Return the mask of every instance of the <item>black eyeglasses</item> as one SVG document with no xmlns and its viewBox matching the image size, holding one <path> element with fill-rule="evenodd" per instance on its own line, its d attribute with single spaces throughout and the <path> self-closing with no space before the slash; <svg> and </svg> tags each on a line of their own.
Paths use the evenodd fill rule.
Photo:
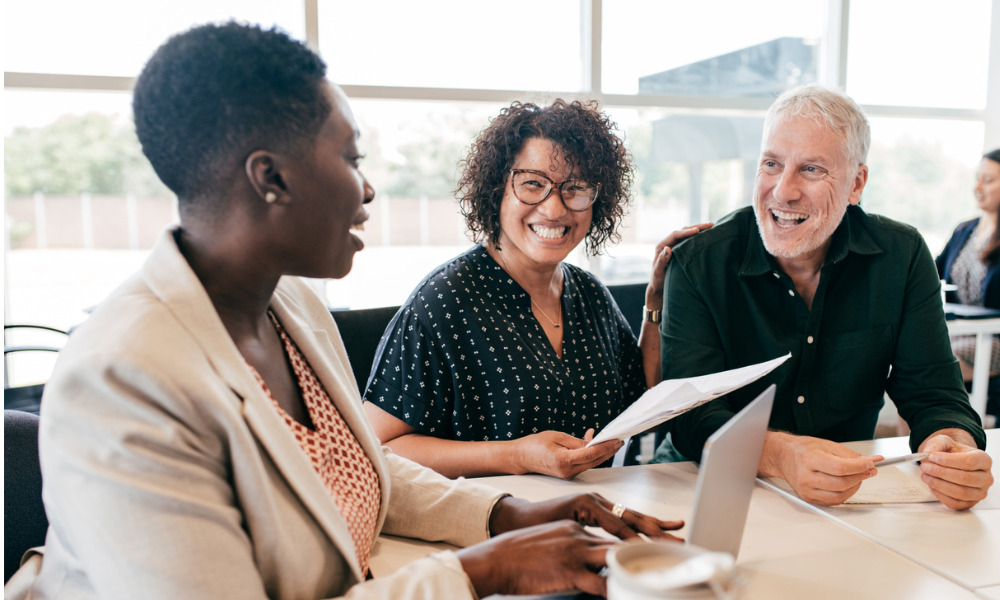
<svg viewBox="0 0 1000 600">
<path fill-rule="evenodd" d="M 600 188 L 600 184 L 595 185 L 581 179 L 568 179 L 556 185 L 549 177 L 538 171 L 523 169 L 511 169 L 510 174 L 513 192 L 516 199 L 527 205 L 536 205 L 544 201 L 554 189 L 558 190 L 560 198 L 567 209 L 576 212 L 583 212 L 596 201 Z"/>
</svg>

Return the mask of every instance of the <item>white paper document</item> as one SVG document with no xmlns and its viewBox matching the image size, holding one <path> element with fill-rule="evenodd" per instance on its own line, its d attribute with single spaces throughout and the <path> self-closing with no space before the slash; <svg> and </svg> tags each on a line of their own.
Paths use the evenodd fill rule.
<svg viewBox="0 0 1000 600">
<path fill-rule="evenodd" d="M 784 356 L 765 362 L 708 375 L 663 381 L 648 390 L 627 409 L 595 436 L 588 446 L 614 439 L 624 440 L 633 435 L 640 433 L 705 403 L 746 385 L 764 376 L 791 357 L 790 352 Z"/>
<path fill-rule="evenodd" d="M 845 504 L 918 503 L 938 501 L 927 486 L 920 478 L 920 468 L 914 464 L 883 467 L 878 468 L 878 475 L 863 481 L 859 489 Z"/>
<path fill-rule="evenodd" d="M 880 467 L 876 476 L 863 481 L 857 492 L 843 503 L 844 505 L 859 504 L 893 504 L 933 502 L 938 500 L 920 478 L 920 468 L 915 464 Z M 798 496 L 784 479 L 769 477 L 763 480 L 792 495 Z"/>
</svg>

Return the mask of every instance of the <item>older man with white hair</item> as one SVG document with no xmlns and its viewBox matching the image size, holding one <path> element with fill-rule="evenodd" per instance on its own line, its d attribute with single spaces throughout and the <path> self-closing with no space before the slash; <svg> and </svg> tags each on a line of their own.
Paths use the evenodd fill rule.
<svg viewBox="0 0 1000 600">
<path fill-rule="evenodd" d="M 760 475 L 782 477 L 807 501 L 823 505 L 839 504 L 855 493 L 863 480 L 876 474 L 875 457 L 856 454 L 838 442 L 872 438 L 884 396 L 888 394 L 911 429 L 910 446 L 929 455 L 921 464 L 923 480 L 940 501 L 954 509 L 970 508 L 985 497 L 992 482 L 990 457 L 983 451 L 986 439 L 977 414 L 971 409 L 957 361 L 951 353 L 935 265 L 923 238 L 914 228 L 864 211 L 859 205 L 868 176 L 869 124 L 860 108 L 844 94 L 815 84 L 791 89 L 777 99 L 766 115 L 752 207 L 737 210 L 708 230 L 676 247 L 667 271 L 661 337 L 663 379 L 693 376 L 748 365 L 792 352 L 792 358 L 761 380 L 671 421 L 671 443 L 686 457 L 698 460 L 704 440 L 768 385 L 776 382 L 778 391 L 759 468 Z"/>
</svg>

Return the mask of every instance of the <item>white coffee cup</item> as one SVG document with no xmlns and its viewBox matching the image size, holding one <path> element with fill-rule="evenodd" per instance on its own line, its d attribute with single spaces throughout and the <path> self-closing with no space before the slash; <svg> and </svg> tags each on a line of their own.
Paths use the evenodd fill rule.
<svg viewBox="0 0 1000 600">
<path fill-rule="evenodd" d="M 712 552 L 699 547 L 676 542 L 635 540 L 617 545 L 607 553 L 608 573 L 607 586 L 608 600 L 725 599 L 735 598 L 741 581 L 736 572 L 732 555 L 726 553 Z"/>
</svg>

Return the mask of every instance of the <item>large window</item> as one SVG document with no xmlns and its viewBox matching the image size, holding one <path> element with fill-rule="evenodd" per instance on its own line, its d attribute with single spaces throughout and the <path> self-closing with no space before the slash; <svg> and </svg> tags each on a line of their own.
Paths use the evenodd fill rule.
<svg viewBox="0 0 1000 600">
<path fill-rule="evenodd" d="M 676 94 L 766 97 L 774 91 L 784 91 L 790 84 L 816 82 L 825 29 L 825 0 L 774 0 L 762 3 L 719 0 L 688 2 L 673 0 L 616 0 L 603 3 L 602 86 L 604 92 L 618 94 Z"/>
<path fill-rule="evenodd" d="M 381 1 L 347 2 L 336 0 L 321 0 L 319 4 L 319 49 L 329 62 L 331 79 L 342 84 L 408 87 L 470 88 L 477 89 L 582 91 L 581 31 L 581 5 L 579 0 L 506 0 L 502 3 L 461 0 Z"/>
<path fill-rule="evenodd" d="M 943 6 L 909 0 L 870 0 L 851 3 L 847 79 L 847 91 L 860 103 L 906 106 L 982 109 L 986 108 L 991 50 L 991 4 L 996 7 L 998 3 L 987 0 L 964 0 Z M 998 53 L 995 40 L 992 52 L 995 61 Z"/>
<path fill-rule="evenodd" d="M 197 23 L 233 19 L 266 25 L 278 25 L 299 39 L 305 36 L 304 6 L 301 2 L 260 0 L 154 0 L 89 0 L 82 2 L 67 0 L 4 0 L 4 71 L 62 74 L 135 77 L 155 49 L 168 37 Z"/>
<path fill-rule="evenodd" d="M 378 193 L 353 272 L 343 280 L 316 284 L 332 306 L 353 307 L 399 304 L 427 271 L 470 245 L 452 195 L 458 163 L 472 138 L 512 99 L 547 101 L 556 96 L 598 99 L 619 125 L 637 165 L 636 195 L 619 244 L 598 260 L 578 253 L 570 259 L 614 282 L 646 278 L 653 246 L 667 232 L 691 222 L 715 219 L 750 201 L 763 113 L 773 96 L 789 86 L 811 80 L 846 88 L 871 114 L 874 140 L 865 208 L 916 224 L 936 253 L 955 224 L 976 214 L 971 197 L 972 173 L 983 150 L 1000 144 L 1000 100 L 988 91 L 1000 89 L 1000 27 L 996 0 L 964 0 L 941 10 L 933 3 L 892 0 L 771 0 L 766 2 L 646 0 L 459 1 L 347 0 L 168 2 L 37 0 L 5 3 L 5 320 L 69 327 L 140 264 L 159 231 L 176 219 L 171 195 L 158 183 L 138 150 L 129 117 L 130 85 L 148 56 L 168 35 L 200 22 L 232 18 L 281 27 L 318 49 L 330 65 L 331 78 L 345 87 L 362 129 L 363 167 Z"/>
</svg>

